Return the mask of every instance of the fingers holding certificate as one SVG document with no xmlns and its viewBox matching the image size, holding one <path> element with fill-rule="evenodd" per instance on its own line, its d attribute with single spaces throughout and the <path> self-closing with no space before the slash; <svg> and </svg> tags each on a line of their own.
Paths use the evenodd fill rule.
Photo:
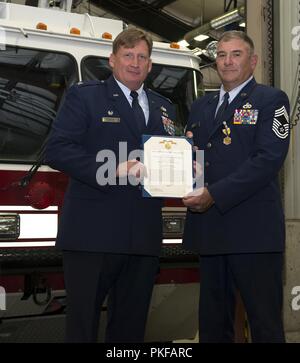
<svg viewBox="0 0 300 363">
<path fill-rule="evenodd" d="M 183 137 L 153 136 L 143 135 L 144 147 L 144 164 L 148 173 L 144 178 L 144 196 L 156 197 L 181 198 L 189 193 L 193 192 L 193 156 L 192 145 L 189 139 Z"/>
</svg>

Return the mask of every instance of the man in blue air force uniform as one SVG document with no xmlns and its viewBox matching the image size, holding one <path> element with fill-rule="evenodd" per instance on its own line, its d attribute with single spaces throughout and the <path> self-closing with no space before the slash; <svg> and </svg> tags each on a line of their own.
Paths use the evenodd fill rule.
<svg viewBox="0 0 300 363">
<path fill-rule="evenodd" d="M 119 161 L 119 155 L 127 147 L 126 159 L 131 151 L 141 149 L 141 134 L 164 135 L 174 128 L 169 127 L 174 119 L 174 110 L 169 100 L 143 87 L 143 83 L 151 68 L 151 60 L 152 40 L 148 34 L 133 28 L 121 32 L 115 40 L 109 62 L 114 74 L 106 81 L 93 81 L 77 85 L 71 88 L 61 109 L 53 125 L 53 129 L 46 150 L 46 160 L 50 166 L 64 172 L 70 176 L 70 182 L 66 193 L 58 230 L 57 247 L 63 250 L 64 270 L 67 294 L 66 342 L 91 342 L 96 341 L 100 311 L 106 295 L 108 295 L 108 320 L 106 334 L 106 342 L 143 342 L 146 319 L 153 286 L 158 269 L 158 259 L 162 238 L 161 203 L 159 199 L 143 198 L 138 179 L 143 171 L 143 165 L 136 160 L 124 161 L 124 154 Z M 106 182 L 100 171 L 105 170 L 107 159 L 97 153 L 108 149 L 113 157 L 107 161 L 112 162 L 117 158 L 113 175 L 108 173 Z M 138 178 L 133 185 L 129 185 L 129 176 Z"/>
<path fill-rule="evenodd" d="M 222 83 L 219 94 L 211 94 L 197 100 L 192 107 L 186 135 L 193 138 L 195 146 L 205 152 L 204 178 L 205 186 L 184 199 L 184 204 L 189 207 L 184 236 L 184 247 L 200 253 L 200 295 L 199 318 L 200 342 L 229 342 L 233 340 L 233 326 L 235 287 L 239 290 L 247 312 L 253 342 L 284 342 L 284 335 L 281 315 L 282 305 L 282 269 L 285 238 L 285 224 L 278 182 L 278 175 L 288 151 L 289 141 L 289 102 L 285 93 L 280 90 L 256 83 L 253 74 L 257 61 L 252 40 L 243 32 L 232 31 L 225 33 L 218 42 L 216 64 Z"/>
</svg>

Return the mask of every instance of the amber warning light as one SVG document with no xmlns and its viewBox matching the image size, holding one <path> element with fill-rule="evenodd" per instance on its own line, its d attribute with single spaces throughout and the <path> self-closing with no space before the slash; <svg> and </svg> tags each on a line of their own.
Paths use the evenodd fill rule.
<svg viewBox="0 0 300 363">
<path fill-rule="evenodd" d="M 72 27 L 70 30 L 70 34 L 79 35 L 81 34 L 79 33 L 81 33 L 79 29 L 75 27 Z"/>
<path fill-rule="evenodd" d="M 105 39 L 112 40 L 112 34 L 107 32 L 104 32 L 102 35 L 102 39 Z"/>
<path fill-rule="evenodd" d="M 36 29 L 43 30 L 47 30 L 47 25 L 44 23 L 40 22 L 36 25 Z"/>
<path fill-rule="evenodd" d="M 171 43 L 170 44 L 170 48 L 175 49 L 180 49 L 180 45 L 177 43 L 173 42 Z"/>
</svg>

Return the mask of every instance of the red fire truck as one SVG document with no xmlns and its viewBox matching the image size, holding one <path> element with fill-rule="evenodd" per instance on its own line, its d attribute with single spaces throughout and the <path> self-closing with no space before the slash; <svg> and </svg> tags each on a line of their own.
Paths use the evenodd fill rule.
<svg viewBox="0 0 300 363">
<path fill-rule="evenodd" d="M 43 148 L 53 120 L 68 88 L 76 82 L 94 79 L 106 79 L 111 73 L 108 63 L 113 38 L 123 29 L 122 21 L 93 17 L 88 14 L 77 14 L 56 10 L 4 3 L 0 3 L 0 243 L 0 283 L 2 294 L 0 308 L 0 342 L 35 341 L 63 341 L 64 316 L 66 307 L 61 255 L 54 247 L 59 214 L 68 177 L 42 164 Z M 181 248 L 181 241 L 186 209 L 177 200 L 166 200 L 163 210 L 164 234 L 160 271 L 153 294 L 146 335 L 146 341 L 171 341 L 178 339 L 194 338 L 197 331 L 197 313 L 198 287 L 197 256 Z M 172 100 L 177 110 L 176 135 L 183 134 L 191 103 L 197 96 L 202 84 L 198 59 L 191 51 L 164 43 L 154 42 L 152 58 L 153 68 L 147 80 L 147 86 Z M 105 320 L 105 306 L 101 319 Z M 100 330 L 99 341 L 103 334 Z M 102 330 L 105 324 L 100 324 Z"/>
</svg>

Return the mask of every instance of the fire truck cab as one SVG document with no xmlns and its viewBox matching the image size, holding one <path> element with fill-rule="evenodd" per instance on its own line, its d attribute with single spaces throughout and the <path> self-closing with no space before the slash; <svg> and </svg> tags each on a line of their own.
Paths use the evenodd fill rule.
<svg viewBox="0 0 300 363">
<path fill-rule="evenodd" d="M 57 10 L 4 3 L 0 3 L 0 285 L 4 302 L 0 306 L 0 342 L 33 341 L 63 341 L 65 298 L 61 254 L 54 248 L 60 209 L 68 180 L 67 176 L 50 168 L 42 163 L 43 148 L 52 123 L 68 88 L 77 82 L 95 79 L 106 79 L 111 73 L 108 62 L 113 40 L 124 27 L 123 21 L 95 17 L 85 14 L 78 14 Z M 161 258 L 161 270 L 154 288 L 145 341 L 172 341 L 176 339 L 194 338 L 197 331 L 197 310 L 199 289 L 197 266 L 197 256 L 181 248 L 181 242 L 185 211 L 179 201 L 166 199 L 163 211 L 164 225 L 164 236 Z M 171 99 L 177 108 L 176 135 L 183 135 L 190 107 L 202 86 L 202 78 L 199 68 L 199 60 L 189 49 L 177 49 L 166 43 L 154 42 L 152 57 L 153 68 L 146 81 L 148 87 Z M 51 326 L 57 333 L 48 336 Z M 105 308 L 101 318 L 105 320 Z M 99 341 L 103 334 L 100 330 Z"/>
</svg>

